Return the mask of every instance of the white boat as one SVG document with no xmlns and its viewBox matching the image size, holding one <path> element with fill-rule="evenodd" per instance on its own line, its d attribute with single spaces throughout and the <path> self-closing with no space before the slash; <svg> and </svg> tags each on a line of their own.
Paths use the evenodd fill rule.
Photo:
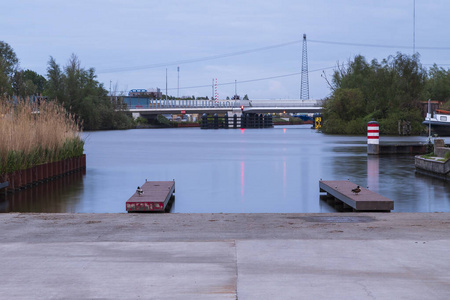
<svg viewBox="0 0 450 300">
<path fill-rule="evenodd" d="M 450 111 L 442 110 L 439 109 L 435 111 L 433 115 L 429 112 L 426 116 L 425 121 L 423 121 L 424 126 L 425 125 L 430 126 L 432 131 L 439 136 L 450 136 Z"/>
</svg>

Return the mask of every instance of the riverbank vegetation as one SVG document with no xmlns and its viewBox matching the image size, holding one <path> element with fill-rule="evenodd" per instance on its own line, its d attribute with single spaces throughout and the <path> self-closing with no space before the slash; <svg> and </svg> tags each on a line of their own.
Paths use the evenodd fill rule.
<svg viewBox="0 0 450 300">
<path fill-rule="evenodd" d="M 412 132 L 417 133 L 421 131 L 421 123 L 422 119 L 420 105 L 421 96 L 426 82 L 426 72 L 422 67 L 417 56 L 407 56 L 399 53 L 380 62 L 373 60 L 369 63 L 363 56 L 357 56 L 346 65 L 340 65 L 334 73 L 330 85 L 333 93 L 324 105 L 324 122 L 322 130 L 327 133 L 362 134 L 366 132 L 367 123 L 372 120 L 379 121 L 381 134 L 398 134 L 398 121 L 404 121 L 411 122 Z"/>
<path fill-rule="evenodd" d="M 450 158 L 450 152 L 446 152 L 444 156 L 445 157 L 438 156 L 433 152 L 426 154 L 420 156 L 421 158 L 434 160 L 439 161 L 445 162 L 449 160 Z"/>
<path fill-rule="evenodd" d="M 131 116 L 119 111 L 115 110 L 122 106 L 107 95 L 108 93 L 101 83 L 96 80 L 95 70 L 93 68 L 87 69 L 82 68 L 79 60 L 76 55 L 72 55 L 67 65 L 62 69 L 51 56 L 49 59 L 47 71 L 47 82 L 45 90 L 45 94 L 51 99 L 56 99 L 61 104 L 78 119 L 82 121 L 84 130 L 98 130 L 121 129 L 131 128 L 134 124 Z"/>
<path fill-rule="evenodd" d="M 97 81 L 94 68 L 81 68 L 81 63 L 77 56 L 73 54 L 66 65 L 62 67 L 51 56 L 48 61 L 46 78 L 31 70 L 22 70 L 19 65 L 19 61 L 12 47 L 0 40 L 0 97 L 12 97 L 27 98 L 31 96 L 42 96 L 50 100 L 55 100 L 63 106 L 83 126 L 84 130 L 102 130 L 131 128 L 135 125 L 130 114 L 118 111 L 122 106 L 117 97 L 111 97 L 103 85 Z"/>
<path fill-rule="evenodd" d="M 61 105 L 54 101 L 43 101 L 38 105 L 32 105 L 27 101 L 22 100 L 18 101 L 14 101 L 10 98 L 0 98 L 0 175 L 32 167 L 37 165 L 61 160 L 74 157 L 79 157 L 83 155 L 84 147 L 84 142 L 80 136 L 80 125 L 76 120 L 73 114 L 68 113 Z"/>
<path fill-rule="evenodd" d="M 380 62 L 373 60 L 369 62 L 360 54 L 346 64 L 339 65 L 328 82 L 332 91 L 331 95 L 324 104 L 324 123 L 322 129 L 325 133 L 348 134 L 365 134 L 368 121 L 377 120 L 380 125 L 380 133 L 392 135 L 399 134 L 399 128 L 403 128 L 407 124 L 409 134 L 420 134 L 424 128 L 422 124 L 423 119 L 421 102 L 430 99 L 444 102 L 450 100 L 450 72 L 436 66 L 432 67 L 429 72 L 421 65 L 418 55 L 409 56 L 398 52 L 397 55 L 388 57 Z M 450 102 L 444 105 L 450 106 Z"/>
</svg>

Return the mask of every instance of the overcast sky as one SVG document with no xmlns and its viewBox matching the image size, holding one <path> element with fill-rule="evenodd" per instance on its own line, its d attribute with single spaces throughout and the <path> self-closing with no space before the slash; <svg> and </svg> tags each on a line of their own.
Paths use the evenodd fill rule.
<svg viewBox="0 0 450 300">
<path fill-rule="evenodd" d="M 216 1 L 183 0 L 75 1 L 47 0 L 1 0 L 0 5 L 0 39 L 10 45 L 18 55 L 21 69 L 30 69 L 46 76 L 48 57 L 53 56 L 62 67 L 66 65 L 72 53 L 76 54 L 85 68 L 95 68 L 98 79 L 109 90 L 110 82 L 121 90 L 159 88 L 165 91 L 167 67 L 169 95 L 212 96 L 212 80 L 217 78 L 219 98 L 232 97 L 237 83 L 237 93 L 242 96 L 246 94 L 252 99 L 299 99 L 303 33 L 307 35 L 310 99 L 325 98 L 331 92 L 322 76 L 323 68 L 329 77 L 338 60 L 343 63 L 361 53 L 369 61 L 375 58 L 381 60 L 400 51 L 407 54 L 413 54 L 413 24 L 414 0 L 282 0 L 272 1 L 238 0 Z M 415 45 L 425 68 L 436 62 L 446 69 L 450 67 L 450 0 L 415 0 Z M 177 66 L 180 67 L 179 92 L 177 88 Z"/>
</svg>

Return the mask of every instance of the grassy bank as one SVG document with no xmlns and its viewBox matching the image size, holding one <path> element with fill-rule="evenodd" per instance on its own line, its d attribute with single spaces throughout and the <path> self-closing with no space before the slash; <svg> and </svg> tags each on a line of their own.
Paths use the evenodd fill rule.
<svg viewBox="0 0 450 300">
<path fill-rule="evenodd" d="M 82 156 L 84 148 L 84 142 L 80 136 L 80 127 L 72 115 L 68 114 L 64 108 L 53 101 L 43 102 L 38 106 L 22 101 L 15 103 L 9 99 L 0 99 L 0 175 L 32 167 L 40 164 L 57 161 L 68 158 Z"/>
</svg>

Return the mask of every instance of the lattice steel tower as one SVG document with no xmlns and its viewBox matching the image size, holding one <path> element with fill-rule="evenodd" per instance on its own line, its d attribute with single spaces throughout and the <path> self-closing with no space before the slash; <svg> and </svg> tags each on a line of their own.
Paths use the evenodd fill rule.
<svg viewBox="0 0 450 300">
<path fill-rule="evenodd" d="M 300 98 L 301 100 L 305 100 L 309 99 L 309 89 L 308 70 L 308 66 L 307 47 L 306 34 L 303 34 L 303 39 L 302 60 L 301 81 L 301 85 Z"/>
</svg>

